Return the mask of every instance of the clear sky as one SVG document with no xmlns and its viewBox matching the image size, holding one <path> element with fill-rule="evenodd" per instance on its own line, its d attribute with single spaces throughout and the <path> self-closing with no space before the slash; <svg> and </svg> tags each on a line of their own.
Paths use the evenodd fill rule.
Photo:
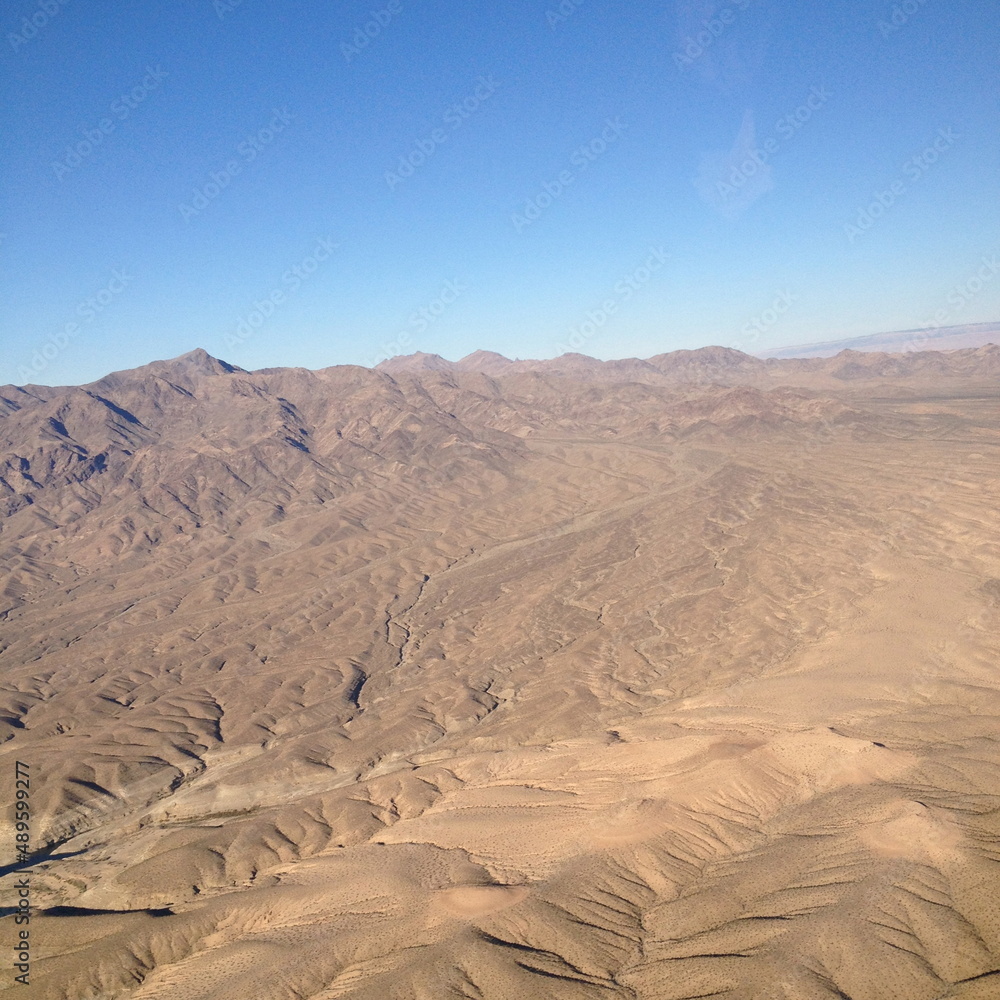
<svg viewBox="0 0 1000 1000">
<path fill-rule="evenodd" d="M 509 5 L 478 0 L 186 0 L 9 0 L 0 16 L 0 83 L 4 97 L 0 185 L 0 382 L 77 383 L 199 347 L 245 368 L 374 362 L 387 353 L 436 352 L 454 360 L 480 347 L 515 357 L 551 357 L 573 348 L 604 359 L 717 344 L 750 350 L 930 325 L 1000 319 L 1000 29 L 995 8 L 981 0 L 830 0 L 808 4 L 774 0 L 520 0 Z"/>
</svg>

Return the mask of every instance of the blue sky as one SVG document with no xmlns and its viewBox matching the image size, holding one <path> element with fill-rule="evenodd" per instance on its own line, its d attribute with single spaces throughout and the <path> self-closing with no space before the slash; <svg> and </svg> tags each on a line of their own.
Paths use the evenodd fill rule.
<svg viewBox="0 0 1000 1000">
<path fill-rule="evenodd" d="M 520 357 L 552 357 L 570 348 L 607 359 L 716 344 L 752 350 L 905 328 L 1000 319 L 1000 78 L 1000 26 L 980 0 L 834 0 L 818 5 L 758 0 L 609 3 L 596 0 L 528 0 L 512 5 L 415 0 L 318 3 L 288 0 L 147 0 L 11 0 L 0 18 L 0 83 L 7 98 L 0 144 L 0 283 L 3 295 L 0 382 L 76 383 L 199 347 L 241 366 L 371 364 L 387 353 L 436 352 L 453 359 L 480 348 Z"/>
</svg>

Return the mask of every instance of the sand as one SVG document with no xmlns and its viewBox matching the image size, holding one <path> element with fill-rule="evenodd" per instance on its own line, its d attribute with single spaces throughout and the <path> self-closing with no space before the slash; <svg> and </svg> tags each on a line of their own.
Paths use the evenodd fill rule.
<svg viewBox="0 0 1000 1000">
<path fill-rule="evenodd" d="M 13 862 L 14 760 L 31 766 L 32 858 L 31 993 L 40 998 L 402 1000 L 695 1000 L 982 1000 L 1000 996 L 1000 742 L 997 347 L 963 351 L 766 362 L 719 348 L 634 362 L 512 362 L 484 353 L 454 365 L 415 358 L 368 369 L 242 371 L 198 352 L 83 387 L 0 389 L 5 465 L 0 483 L 0 685 L 7 863 Z M 4 905 L 16 907 L 16 870 L 4 875 Z"/>
</svg>

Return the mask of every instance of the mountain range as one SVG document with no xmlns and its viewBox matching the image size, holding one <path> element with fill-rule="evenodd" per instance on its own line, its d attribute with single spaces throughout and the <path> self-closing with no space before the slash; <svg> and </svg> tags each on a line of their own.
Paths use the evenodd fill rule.
<svg viewBox="0 0 1000 1000">
<path fill-rule="evenodd" d="M 242 369 L 199 350 L 75 387 L 0 386 L 0 718 L 5 827 L 14 845 L 15 766 L 30 769 L 30 857 L 7 856 L 3 905 L 16 912 L 18 878 L 31 881 L 31 995 L 39 998 L 402 1000 L 696 1000 L 987 1000 L 1000 994 L 1000 919 L 994 886 L 1000 851 L 1000 550 L 997 545 L 1000 348 L 992 344 L 947 352 L 842 352 L 831 358 L 763 359 L 720 346 L 612 362 L 574 355 L 524 362 L 481 350 L 455 363 L 423 353 L 362 367 Z"/>
</svg>

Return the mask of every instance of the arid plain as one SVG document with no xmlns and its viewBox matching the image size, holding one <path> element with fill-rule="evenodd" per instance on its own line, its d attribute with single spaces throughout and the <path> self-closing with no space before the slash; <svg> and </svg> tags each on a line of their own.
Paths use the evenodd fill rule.
<svg viewBox="0 0 1000 1000">
<path fill-rule="evenodd" d="M 14 761 L 30 765 L 32 814 L 31 995 L 48 1000 L 448 1000 L 992 1000 L 1000 996 L 1000 347 L 766 362 L 722 347 L 609 363 L 572 354 L 550 362 L 514 362 L 481 351 L 456 364 L 422 354 L 366 368 L 239 370 L 200 351 L 76 388 L 0 388 L 0 699 L 5 864 L 13 858 Z M 4 876 L 6 913 L 16 906 L 16 866 Z"/>
</svg>

